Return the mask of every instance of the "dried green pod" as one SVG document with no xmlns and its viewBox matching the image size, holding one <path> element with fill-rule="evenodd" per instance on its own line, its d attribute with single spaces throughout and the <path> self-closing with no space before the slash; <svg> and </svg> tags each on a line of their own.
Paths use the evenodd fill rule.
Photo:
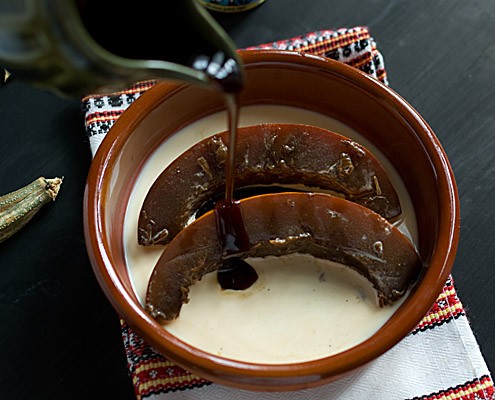
<svg viewBox="0 0 495 400">
<path fill-rule="evenodd" d="M 36 191 L 40 189 L 44 183 L 40 182 L 40 178 L 19 189 L 4 195 L 0 197 L 0 213 L 7 209 L 11 207 L 22 200 L 26 197 L 31 193 Z"/>
<path fill-rule="evenodd" d="M 27 224 L 36 213 L 40 210 L 43 205 L 55 200 L 57 196 L 62 182 L 62 178 L 57 178 L 49 179 L 42 177 L 17 190 L 0 197 L 0 242 L 2 242 L 10 237 Z"/>
</svg>

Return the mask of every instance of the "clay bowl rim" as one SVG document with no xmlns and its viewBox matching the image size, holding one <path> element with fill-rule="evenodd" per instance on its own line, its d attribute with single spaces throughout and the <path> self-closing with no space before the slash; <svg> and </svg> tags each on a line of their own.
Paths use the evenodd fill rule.
<svg viewBox="0 0 495 400">
<path fill-rule="evenodd" d="M 355 68 L 324 57 L 285 50 L 250 50 L 239 52 L 247 68 L 253 68 L 257 65 L 277 64 L 289 67 L 294 64 L 307 66 L 332 75 L 336 75 L 355 83 L 399 113 L 414 129 L 437 174 L 439 208 L 440 212 L 437 243 L 423 280 L 428 279 L 428 284 L 420 283 L 413 294 L 393 316 L 396 329 L 394 335 L 383 334 L 382 328 L 368 340 L 341 353 L 311 361 L 286 364 L 259 364 L 228 359 L 205 352 L 178 339 L 164 330 L 129 294 L 113 269 L 103 233 L 101 189 L 104 185 L 105 172 L 111 169 L 112 162 L 125 145 L 128 136 L 150 111 L 166 100 L 166 96 L 189 85 L 185 84 L 157 83 L 143 94 L 119 117 L 102 142 L 92 162 L 87 179 L 84 198 L 84 228 L 88 253 L 93 269 L 104 292 L 120 316 L 150 344 L 178 364 L 216 382 L 249 389 L 264 388 L 263 382 L 250 383 L 248 378 L 288 378 L 287 387 L 292 388 L 315 386 L 366 364 L 384 353 L 394 346 L 416 327 L 432 306 L 440 293 L 451 271 L 457 250 L 460 222 L 458 193 L 452 169 L 442 145 L 427 123 L 415 109 L 397 93 L 377 80 Z M 319 377 L 314 383 L 291 384 L 290 379 L 309 375 Z M 237 376 L 240 380 L 232 380 L 231 376 Z"/>
</svg>

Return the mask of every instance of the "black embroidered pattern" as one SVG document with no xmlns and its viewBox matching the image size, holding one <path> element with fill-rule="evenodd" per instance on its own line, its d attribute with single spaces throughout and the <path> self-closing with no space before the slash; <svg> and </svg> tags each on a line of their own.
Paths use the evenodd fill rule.
<svg viewBox="0 0 495 400">
<path fill-rule="evenodd" d="M 447 389 L 421 396 L 408 399 L 406 400 L 431 400 L 447 398 L 465 399 L 482 400 L 495 400 L 495 392 L 490 378 L 487 374 L 480 377 L 456 386 L 447 388 Z M 458 397 L 457 394 L 462 391 L 463 392 L 471 391 L 469 397 Z M 488 383 L 487 388 L 478 388 L 478 386 L 482 386 L 484 382 Z"/>
</svg>

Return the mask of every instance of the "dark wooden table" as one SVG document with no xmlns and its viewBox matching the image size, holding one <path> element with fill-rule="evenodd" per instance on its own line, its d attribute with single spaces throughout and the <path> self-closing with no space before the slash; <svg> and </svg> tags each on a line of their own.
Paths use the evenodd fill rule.
<svg viewBox="0 0 495 400">
<path fill-rule="evenodd" d="M 42 175 L 49 177 L 63 175 L 65 179 L 57 201 L 44 208 L 26 228 L 0 246 L 0 399 L 133 399 L 133 389 L 127 370 L 118 317 L 98 285 L 87 257 L 83 232 L 82 197 L 91 158 L 80 102 L 65 100 L 25 85 L 14 78 L 0 89 L 0 193 L 6 193 Z M 252 11 L 235 15 L 215 15 L 240 48 L 287 38 L 316 30 L 367 25 L 384 56 L 391 86 L 421 113 L 436 133 L 448 154 L 456 176 L 461 202 L 461 237 L 453 274 L 458 292 L 489 368 L 495 368 L 495 304 L 493 267 L 495 263 L 495 105 L 495 4 L 492 0 L 415 0 L 331 1 L 268 0 L 262 6 Z"/>
</svg>

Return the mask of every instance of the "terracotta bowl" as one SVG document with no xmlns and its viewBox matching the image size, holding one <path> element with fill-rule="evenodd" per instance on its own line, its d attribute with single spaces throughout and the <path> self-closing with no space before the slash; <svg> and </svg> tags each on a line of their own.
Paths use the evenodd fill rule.
<svg viewBox="0 0 495 400">
<path fill-rule="evenodd" d="M 241 98 L 241 105 L 264 104 L 288 105 L 310 110 L 338 119 L 359 132 L 383 153 L 395 168 L 407 188 L 415 210 L 418 229 L 418 249 L 427 269 L 407 299 L 386 324 L 368 340 L 339 354 L 309 362 L 269 365 L 241 362 L 213 355 L 185 343 L 166 331 L 146 313 L 135 294 L 127 271 L 123 245 L 123 225 L 126 208 L 133 185 L 145 162 L 159 145 L 176 131 L 198 119 L 224 109 L 221 97 L 208 89 L 195 86 L 166 83 L 157 84 L 141 96 L 117 121 L 103 141 L 92 164 L 87 181 L 84 204 L 85 234 L 89 256 L 100 285 L 119 315 L 152 346 L 177 364 L 203 378 L 226 385 L 252 390 L 295 390 L 328 383 L 368 363 L 390 349 L 414 329 L 433 304 L 440 293 L 453 265 L 459 237 L 459 204 L 456 186 L 448 159 L 437 138 L 423 118 L 403 99 L 392 90 L 356 69 L 328 59 L 285 51 L 251 51 L 242 53 L 247 75 L 247 86 Z"/>
</svg>

